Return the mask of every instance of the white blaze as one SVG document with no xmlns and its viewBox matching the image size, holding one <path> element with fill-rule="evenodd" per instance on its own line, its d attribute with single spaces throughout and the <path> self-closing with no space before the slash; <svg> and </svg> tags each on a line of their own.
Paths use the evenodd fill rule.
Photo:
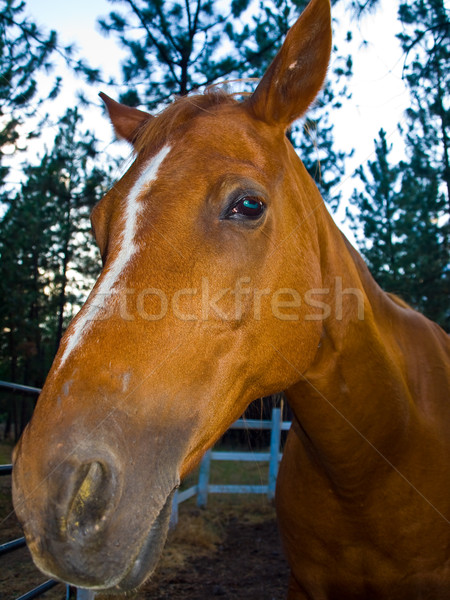
<svg viewBox="0 0 450 600">
<path fill-rule="evenodd" d="M 161 149 L 159 153 L 150 159 L 130 191 L 126 201 L 124 220 L 124 226 L 119 251 L 113 262 L 105 272 L 93 298 L 89 297 L 83 313 L 73 325 L 71 333 L 66 341 L 66 345 L 60 363 L 60 368 L 66 360 L 94 319 L 99 309 L 104 307 L 105 302 L 111 297 L 111 293 L 120 275 L 137 249 L 135 239 L 138 217 L 144 206 L 138 199 L 144 191 L 148 192 L 149 185 L 156 179 L 159 168 L 171 149 L 169 145 Z M 93 304 L 93 299 L 99 297 L 100 301 Z"/>
</svg>

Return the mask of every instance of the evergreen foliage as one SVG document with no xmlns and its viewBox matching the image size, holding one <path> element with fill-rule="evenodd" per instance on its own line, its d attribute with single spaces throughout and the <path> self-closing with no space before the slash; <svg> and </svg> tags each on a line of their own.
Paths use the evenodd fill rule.
<svg viewBox="0 0 450 600">
<path fill-rule="evenodd" d="M 355 191 L 350 202 L 358 208 L 358 218 L 352 222 L 362 252 L 371 271 L 382 288 L 398 295 L 432 319 L 448 327 L 449 323 L 448 298 L 448 255 L 444 241 L 442 228 L 439 224 L 445 207 L 435 172 L 421 155 L 414 153 L 409 160 L 396 163 L 389 161 L 392 147 L 388 145 L 385 132 L 381 129 L 379 139 L 375 141 L 376 160 L 369 161 L 366 169 L 360 167 L 358 174 L 364 186 L 364 192 Z M 349 217 L 354 217 L 349 210 Z"/>
<path fill-rule="evenodd" d="M 388 146 L 385 131 L 381 130 L 375 144 L 376 159 L 367 163 L 369 173 L 361 166 L 357 172 L 366 189 L 362 192 L 354 192 L 351 203 L 358 208 L 357 219 L 351 225 L 358 240 L 362 251 L 369 267 L 383 288 L 397 293 L 401 292 L 396 287 L 396 281 L 402 278 L 399 269 L 396 243 L 398 239 L 396 226 L 400 217 L 396 199 L 400 170 L 398 165 L 391 165 L 389 161 L 389 155 L 392 148 Z M 347 210 L 348 217 L 352 219 L 352 212 Z"/>
<path fill-rule="evenodd" d="M 10 155 L 17 147 L 20 135 L 20 126 L 28 119 L 38 116 L 42 121 L 45 117 L 43 106 L 58 95 L 61 85 L 61 77 L 57 76 L 52 79 L 52 88 L 43 95 L 38 85 L 38 77 L 43 74 L 48 74 L 52 71 L 54 58 L 57 54 L 61 56 L 68 67 L 74 71 L 81 74 L 91 83 L 99 80 L 100 75 L 99 71 L 90 67 L 84 59 L 75 58 L 73 46 L 60 46 L 56 31 L 46 32 L 26 15 L 26 3 L 22 0 L 0 0 L 0 99 L 2 122 L 0 126 L 0 185 L 4 182 L 8 169 L 4 156 L 6 148 Z M 31 137 L 39 135 L 34 131 L 26 134 Z M 23 150 L 23 140 L 20 145 Z"/>
<path fill-rule="evenodd" d="M 438 179 L 440 189 L 446 197 L 447 215 L 450 216 L 450 146 L 449 142 L 450 132 L 450 16 L 444 5 L 443 0 L 409 0 L 400 4 L 399 18 L 403 26 L 403 31 L 398 37 L 405 55 L 404 76 L 409 88 L 411 97 L 411 105 L 407 112 L 408 124 L 406 139 L 411 158 L 415 159 L 422 175 L 424 160 L 433 172 L 429 174 Z"/>
<path fill-rule="evenodd" d="M 208 85 L 238 69 L 238 62 L 232 45 L 230 53 L 223 48 L 223 34 L 232 28 L 233 19 L 238 18 L 247 7 L 248 0 L 235 1 L 225 9 L 213 0 L 195 1 L 190 0 L 170 2 L 163 0 L 110 0 L 114 3 L 122 5 L 123 11 L 114 11 L 106 18 L 99 21 L 104 34 L 114 33 L 122 46 L 128 50 L 128 56 L 122 65 L 123 79 L 130 89 L 120 97 L 121 101 L 130 105 L 143 105 L 152 110 L 169 101 L 175 95 L 186 95 L 200 86 Z"/>
<path fill-rule="evenodd" d="M 360 18 L 370 13 L 372 13 L 378 8 L 380 4 L 380 0 L 352 0 L 351 5 L 356 14 L 358 18 Z"/>
<path fill-rule="evenodd" d="M 2 122 L 0 129 L 0 185 L 4 180 L 8 169 L 3 160 L 4 155 L 3 150 L 6 146 L 15 147 L 19 137 L 18 127 L 24 120 L 39 104 L 37 97 L 37 76 L 39 72 L 47 70 L 50 66 L 49 59 L 56 48 L 57 40 L 56 32 L 52 31 L 47 35 L 43 34 L 34 23 L 24 17 L 25 3 L 19 0 L 0 0 L 0 95 Z M 54 97 L 57 92 L 60 82 L 57 78 L 49 96 Z"/>
<path fill-rule="evenodd" d="M 16 193 L 10 199 L 0 225 L 0 295 L 5 299 L 0 308 L 0 378 L 40 387 L 50 366 L 64 328 L 71 313 L 70 307 L 78 301 L 99 271 L 98 256 L 89 240 L 90 234 L 89 211 L 107 189 L 106 175 L 97 168 L 94 161 L 97 154 L 94 138 L 90 132 L 81 132 L 81 119 L 76 109 L 69 109 L 61 120 L 53 148 L 46 152 L 37 166 L 26 166 L 24 170 L 25 180 Z"/>
<path fill-rule="evenodd" d="M 450 287 L 449 226 L 449 146 L 448 142 L 450 121 L 449 108 L 450 22 L 441 0 L 410 0 L 400 4 L 399 17 L 403 25 L 403 30 L 399 37 L 405 55 L 404 74 L 411 96 L 411 104 L 406 114 L 406 125 L 403 129 L 406 147 L 406 159 L 397 164 L 389 164 L 389 149 L 384 131 L 375 145 L 376 159 L 368 163 L 368 171 L 360 169 L 358 174 L 365 187 L 363 192 L 355 192 L 352 201 L 359 211 L 354 222 L 355 234 L 360 237 L 361 250 L 377 280 L 384 289 L 397 293 L 419 310 L 446 328 L 450 328 L 450 313 L 448 302 Z"/>
</svg>

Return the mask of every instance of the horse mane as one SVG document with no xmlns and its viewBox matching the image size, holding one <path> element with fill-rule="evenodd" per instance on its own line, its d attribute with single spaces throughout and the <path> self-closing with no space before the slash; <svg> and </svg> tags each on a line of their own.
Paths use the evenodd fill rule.
<svg viewBox="0 0 450 600">
<path fill-rule="evenodd" d="M 216 108 L 222 105 L 235 105 L 239 103 L 235 98 L 235 94 L 230 94 L 214 86 L 206 89 L 204 94 L 197 94 L 189 96 L 177 97 L 170 105 L 166 107 L 155 117 L 150 118 L 143 125 L 137 135 L 134 145 L 135 152 L 139 154 L 149 147 L 155 148 L 165 145 L 173 132 L 181 129 L 191 122 L 194 118 L 203 113 L 214 113 Z"/>
<path fill-rule="evenodd" d="M 388 292 L 387 293 L 387 294 L 392 301 L 399 306 L 403 308 L 405 308 L 413 310 L 411 306 L 407 303 L 399 296 L 395 294 Z"/>
</svg>

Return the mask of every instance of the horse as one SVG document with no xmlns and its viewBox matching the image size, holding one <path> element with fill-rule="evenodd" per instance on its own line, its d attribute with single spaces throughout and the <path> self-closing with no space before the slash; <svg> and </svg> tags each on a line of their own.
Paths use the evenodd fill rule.
<svg viewBox="0 0 450 600">
<path fill-rule="evenodd" d="M 290 125 L 307 111 L 325 81 L 331 50 L 330 0 L 311 0 L 252 94 L 243 100 L 219 91 L 179 98 L 155 117 L 103 96 L 116 134 L 133 145 L 135 159 L 129 169 L 92 211 L 92 224 L 104 267 L 85 305 L 67 329 L 30 422 L 14 452 L 13 499 L 35 564 L 46 574 L 81 588 L 122 592 L 138 588 L 154 570 L 166 539 L 173 495 L 180 482 L 253 400 L 284 390 L 294 416 L 279 470 L 275 503 L 283 547 L 290 567 L 289 600 L 450 598 L 450 464 L 449 339 L 440 327 L 379 288 L 359 254 L 341 234 L 286 134 Z"/>
</svg>

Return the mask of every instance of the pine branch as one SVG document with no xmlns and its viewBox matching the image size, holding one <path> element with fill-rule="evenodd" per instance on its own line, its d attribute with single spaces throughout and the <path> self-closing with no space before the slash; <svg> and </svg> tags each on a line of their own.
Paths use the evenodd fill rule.
<svg viewBox="0 0 450 600">
<path fill-rule="evenodd" d="M 149 38 L 162 57 L 165 63 L 168 67 L 175 81 L 179 82 L 174 68 L 175 63 L 166 51 L 164 45 L 159 43 L 155 37 L 147 24 L 145 19 L 133 0 L 125 0 L 129 5 L 134 13 L 138 18 L 142 26 L 146 32 Z"/>
</svg>

